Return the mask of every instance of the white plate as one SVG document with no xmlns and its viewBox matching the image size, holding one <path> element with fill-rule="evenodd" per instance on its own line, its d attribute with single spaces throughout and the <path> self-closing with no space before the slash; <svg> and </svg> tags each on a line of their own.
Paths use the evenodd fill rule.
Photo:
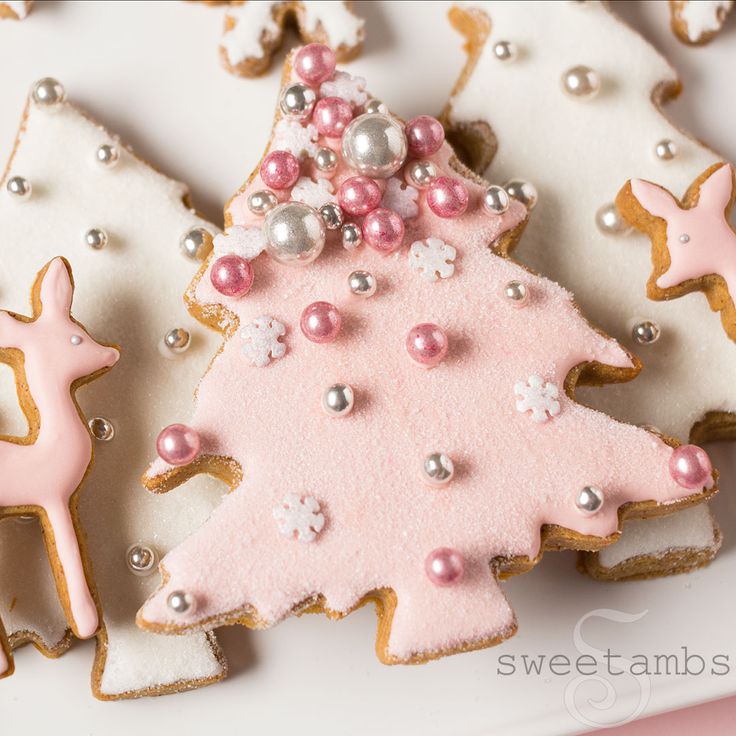
<svg viewBox="0 0 736 736">
<path fill-rule="evenodd" d="M 607 609 L 644 616 L 634 623 L 617 623 L 594 616 L 581 628 L 586 644 L 632 660 L 635 655 L 661 655 L 681 653 L 681 646 L 707 659 L 736 652 L 736 548 L 736 497 L 727 491 L 736 479 L 736 451 L 724 445 L 712 451 L 725 479 L 715 506 L 727 540 L 719 559 L 705 571 L 660 581 L 624 584 L 599 584 L 575 573 L 573 554 L 551 554 L 531 573 L 505 585 L 520 620 L 519 636 L 501 647 L 449 658 L 421 667 L 380 666 L 373 653 L 375 618 L 368 608 L 337 624 L 312 616 L 290 621 L 271 631 L 255 634 L 232 628 L 221 635 L 231 666 L 231 677 L 222 684 L 189 694 L 117 704 L 97 703 L 89 693 L 90 644 L 78 645 L 58 662 L 49 662 L 29 648 L 17 653 L 17 674 L 0 684 L 0 733 L 40 733 L 55 726 L 60 733 L 117 735 L 156 730 L 186 735 L 204 722 L 212 732 L 241 733 L 369 734 L 379 727 L 389 734 L 421 733 L 425 736 L 571 734 L 588 730 L 564 703 L 576 677 L 549 673 L 498 675 L 502 656 L 515 658 L 566 655 L 573 660 L 583 652 L 573 639 L 576 623 L 592 610 Z M 146 159 L 192 186 L 195 204 L 210 218 L 219 221 L 222 204 L 249 173 L 266 142 L 278 83 L 278 67 L 260 81 L 234 79 L 219 68 L 216 51 L 223 9 L 179 3 L 66 2 L 39 3 L 26 22 L 0 22 L 0 161 L 9 155 L 28 86 L 35 79 L 52 73 L 64 82 L 71 97 L 131 143 Z M 369 39 L 364 56 L 351 66 L 369 80 L 370 89 L 404 116 L 441 110 L 463 62 L 459 38 L 445 22 L 445 3 L 357 3 L 357 9 L 367 17 Z M 736 27 L 707 49 L 689 50 L 669 37 L 667 5 L 653 2 L 626 7 L 626 13 L 665 51 L 684 76 L 686 97 L 673 105 L 670 113 L 735 161 L 733 130 L 736 112 L 727 62 L 733 70 Z M 723 676 L 651 675 L 646 679 L 602 673 L 616 691 L 610 707 L 599 712 L 584 702 L 605 692 L 603 683 L 583 682 L 576 701 L 579 716 L 608 724 L 628 718 L 642 705 L 647 715 L 736 692 L 736 672 Z"/>
</svg>

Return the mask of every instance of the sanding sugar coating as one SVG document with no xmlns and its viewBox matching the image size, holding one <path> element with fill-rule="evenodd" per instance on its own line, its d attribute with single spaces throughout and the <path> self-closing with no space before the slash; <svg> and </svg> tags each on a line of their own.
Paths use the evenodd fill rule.
<svg viewBox="0 0 736 736">
<path fill-rule="evenodd" d="M 457 218 L 439 217 L 427 207 L 425 194 L 418 197 L 416 216 L 406 218 L 403 245 L 389 257 L 364 247 L 345 251 L 337 233 L 329 233 L 323 254 L 297 272 L 264 256 L 254 259 L 255 285 L 245 299 L 225 303 L 204 276 L 196 281 L 190 295 L 202 318 L 228 328 L 230 335 L 199 386 L 195 415 L 186 422 L 202 435 L 202 454 L 236 460 L 244 476 L 204 525 L 162 561 L 166 581 L 139 612 L 138 623 L 151 629 L 173 631 L 237 620 L 245 612 L 253 624 L 271 625 L 319 596 L 332 612 L 347 613 L 373 590 L 395 591 L 378 654 L 385 661 L 416 660 L 498 641 L 514 632 L 515 618 L 488 564 L 494 556 L 535 558 L 540 552 L 542 524 L 556 524 L 582 534 L 606 537 L 618 528 L 618 509 L 623 503 L 652 500 L 670 504 L 691 494 L 671 479 L 667 464 L 673 450 L 658 437 L 574 403 L 563 391 L 569 371 L 590 360 L 625 371 L 634 368 L 629 354 L 586 322 L 564 289 L 495 254 L 488 247 L 523 223 L 526 212 L 515 200 L 502 215 L 490 215 L 482 204 L 487 185 L 456 170 L 448 144 L 430 158 L 437 170 L 461 178 L 468 191 L 468 210 Z M 303 501 L 313 499 L 325 521 L 306 544 L 283 535 L 273 518 L 291 493 Z M 283 351 L 257 368 L 247 363 L 237 331 L 269 319 L 284 325 Z M 441 364 L 427 372 L 406 356 L 406 337 L 413 326 L 431 322 L 447 333 L 449 348 Z M 410 244 L 432 236 L 455 248 L 454 270 L 448 277 L 429 281 L 409 265 Z M 298 325 L 303 310 L 317 299 L 332 303 L 343 317 L 343 328 L 333 344 L 315 344 L 302 335 Z M 437 549 L 452 549 L 463 561 L 463 574 L 446 587 L 435 585 L 424 570 L 427 557 Z M 417 471 L 423 458 L 439 449 L 454 459 L 455 477 L 441 492 L 427 486 Z M 333 382 L 350 385 L 360 399 L 351 414 L 337 421 L 320 410 L 320 397 Z M 257 175 L 229 202 L 227 224 L 256 227 L 258 220 L 247 208 L 247 196 L 263 186 Z M 354 299 L 345 282 L 355 269 L 369 270 L 381 287 L 371 299 Z M 157 460 L 147 472 L 147 486 L 161 489 L 184 479 L 187 473 Z M 577 494 L 585 486 L 601 488 L 607 498 L 599 513 L 586 517 L 576 506 Z M 175 614 L 166 604 L 168 594 L 185 589 L 198 600 L 197 611 Z M 511 281 L 523 282 L 531 295 L 524 309 L 517 309 L 503 294 Z M 314 529 L 304 508 L 292 503 L 294 529 Z M 333 181 L 336 186 L 353 173 L 341 163 Z M 515 386 L 527 386 L 524 403 L 519 406 Z"/>
</svg>

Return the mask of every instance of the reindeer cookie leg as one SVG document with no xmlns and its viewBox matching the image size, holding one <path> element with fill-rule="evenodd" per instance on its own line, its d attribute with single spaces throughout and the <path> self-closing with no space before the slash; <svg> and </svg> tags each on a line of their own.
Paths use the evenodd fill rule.
<svg viewBox="0 0 736 736">
<path fill-rule="evenodd" d="M 96 605 L 87 584 L 82 559 L 77 540 L 78 539 L 72 517 L 68 507 L 62 504 L 52 504 L 45 508 L 46 515 L 53 537 L 53 541 L 62 569 L 60 574 L 56 570 L 57 586 L 61 591 L 66 588 L 73 621 L 74 634 L 84 639 L 94 636 L 99 626 L 99 619 Z"/>
<path fill-rule="evenodd" d="M 427 577 L 417 580 L 413 588 L 397 591 L 397 601 L 386 643 L 379 637 L 379 656 L 383 661 L 402 662 L 431 658 L 451 651 L 484 647 L 513 635 L 517 627 L 515 617 L 488 564 L 477 564 L 477 569 L 466 567 L 462 580 L 450 587 L 443 587 L 434 583 Z"/>
</svg>

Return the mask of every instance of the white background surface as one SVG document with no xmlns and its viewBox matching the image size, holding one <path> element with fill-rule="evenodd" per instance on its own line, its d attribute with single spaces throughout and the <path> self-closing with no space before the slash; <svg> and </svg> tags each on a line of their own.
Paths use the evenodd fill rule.
<svg viewBox="0 0 736 736">
<path fill-rule="evenodd" d="M 572 678 L 549 674 L 498 676 L 498 656 L 566 653 L 574 658 L 573 630 L 579 618 L 593 609 L 610 608 L 634 614 L 649 610 L 637 623 L 620 624 L 591 619 L 582 631 L 588 644 L 630 658 L 635 654 L 676 653 L 684 646 L 707 659 L 727 653 L 733 672 L 725 677 L 651 676 L 647 714 L 736 692 L 736 541 L 736 466 L 736 454 L 725 444 L 712 452 L 725 480 L 715 508 L 727 539 L 719 559 L 705 571 L 661 581 L 615 585 L 597 583 L 576 574 L 572 554 L 549 554 L 538 569 L 505 585 L 520 621 L 520 634 L 499 648 L 453 657 L 421 667 L 388 667 L 378 664 L 373 651 L 376 618 L 369 607 L 336 624 L 318 616 L 292 620 L 267 633 L 230 629 L 221 635 L 232 673 L 225 683 L 189 694 L 124 703 L 99 703 L 89 694 L 90 644 L 77 644 L 61 661 L 47 661 L 29 647 L 16 654 L 16 675 L 0 684 L 0 732 L 92 734 L 193 733 L 201 727 L 226 733 L 283 734 L 289 733 L 362 734 L 380 728 L 387 734 L 421 733 L 430 736 L 561 734 L 588 730 L 565 709 L 564 693 Z M 72 98 L 167 174 L 190 183 L 196 206 L 213 221 L 221 222 L 221 207 L 257 162 L 268 135 L 280 74 L 277 61 L 269 75 L 256 81 L 232 77 L 219 67 L 217 52 L 223 9 L 178 2 L 40 2 L 22 23 L 0 22 L 0 161 L 8 159 L 28 87 L 36 78 L 50 74 L 62 80 Z M 370 89 L 401 116 L 440 112 L 464 63 L 460 39 L 445 20 L 445 2 L 355 2 L 357 10 L 367 18 L 368 39 L 364 55 L 350 67 L 368 79 Z M 736 105 L 730 76 L 736 56 L 736 23 L 707 49 L 687 49 L 670 37 L 666 2 L 613 4 L 672 60 L 686 85 L 682 98 L 669 107 L 670 116 L 736 162 Z M 581 712 L 604 723 L 619 720 L 636 711 L 643 684 L 626 675 L 608 678 L 616 692 L 613 707 L 599 714 L 583 705 Z M 600 698 L 604 686 L 587 684 L 580 692 Z"/>
</svg>

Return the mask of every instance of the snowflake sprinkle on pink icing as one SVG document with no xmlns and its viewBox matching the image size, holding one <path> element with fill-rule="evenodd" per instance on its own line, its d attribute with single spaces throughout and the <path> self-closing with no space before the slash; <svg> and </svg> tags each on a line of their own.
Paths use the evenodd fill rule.
<svg viewBox="0 0 736 736">
<path fill-rule="evenodd" d="M 320 88 L 320 97 L 339 97 L 353 105 L 359 107 L 364 105 L 367 101 L 368 97 L 365 91 L 366 83 L 365 79 L 357 76 L 353 76 L 346 72 L 341 71 L 337 71 L 332 79 L 323 83 Z"/>
<path fill-rule="evenodd" d="M 438 238 L 431 237 L 424 240 L 416 241 L 411 245 L 409 253 L 409 266 L 429 281 L 436 281 L 438 277 L 443 279 L 451 277 L 454 273 L 455 267 L 453 262 L 456 256 L 456 249 Z"/>
<path fill-rule="evenodd" d="M 262 253 L 265 248 L 265 240 L 261 228 L 235 225 L 229 228 L 223 233 L 216 235 L 213 241 L 214 251 L 216 257 L 234 254 L 248 260 L 252 260 Z"/>
<path fill-rule="evenodd" d="M 334 188 L 332 184 L 328 179 L 322 178 L 315 181 L 308 177 L 302 177 L 298 179 L 291 192 L 291 200 L 302 202 L 318 209 L 326 203 L 335 203 L 337 200 L 334 194 Z"/>
<path fill-rule="evenodd" d="M 311 123 L 304 126 L 297 121 L 282 119 L 276 124 L 274 131 L 274 139 L 272 145 L 272 150 L 284 150 L 288 151 L 298 158 L 314 157 L 319 149 L 317 141 L 319 135 L 315 126 Z"/>
</svg>

